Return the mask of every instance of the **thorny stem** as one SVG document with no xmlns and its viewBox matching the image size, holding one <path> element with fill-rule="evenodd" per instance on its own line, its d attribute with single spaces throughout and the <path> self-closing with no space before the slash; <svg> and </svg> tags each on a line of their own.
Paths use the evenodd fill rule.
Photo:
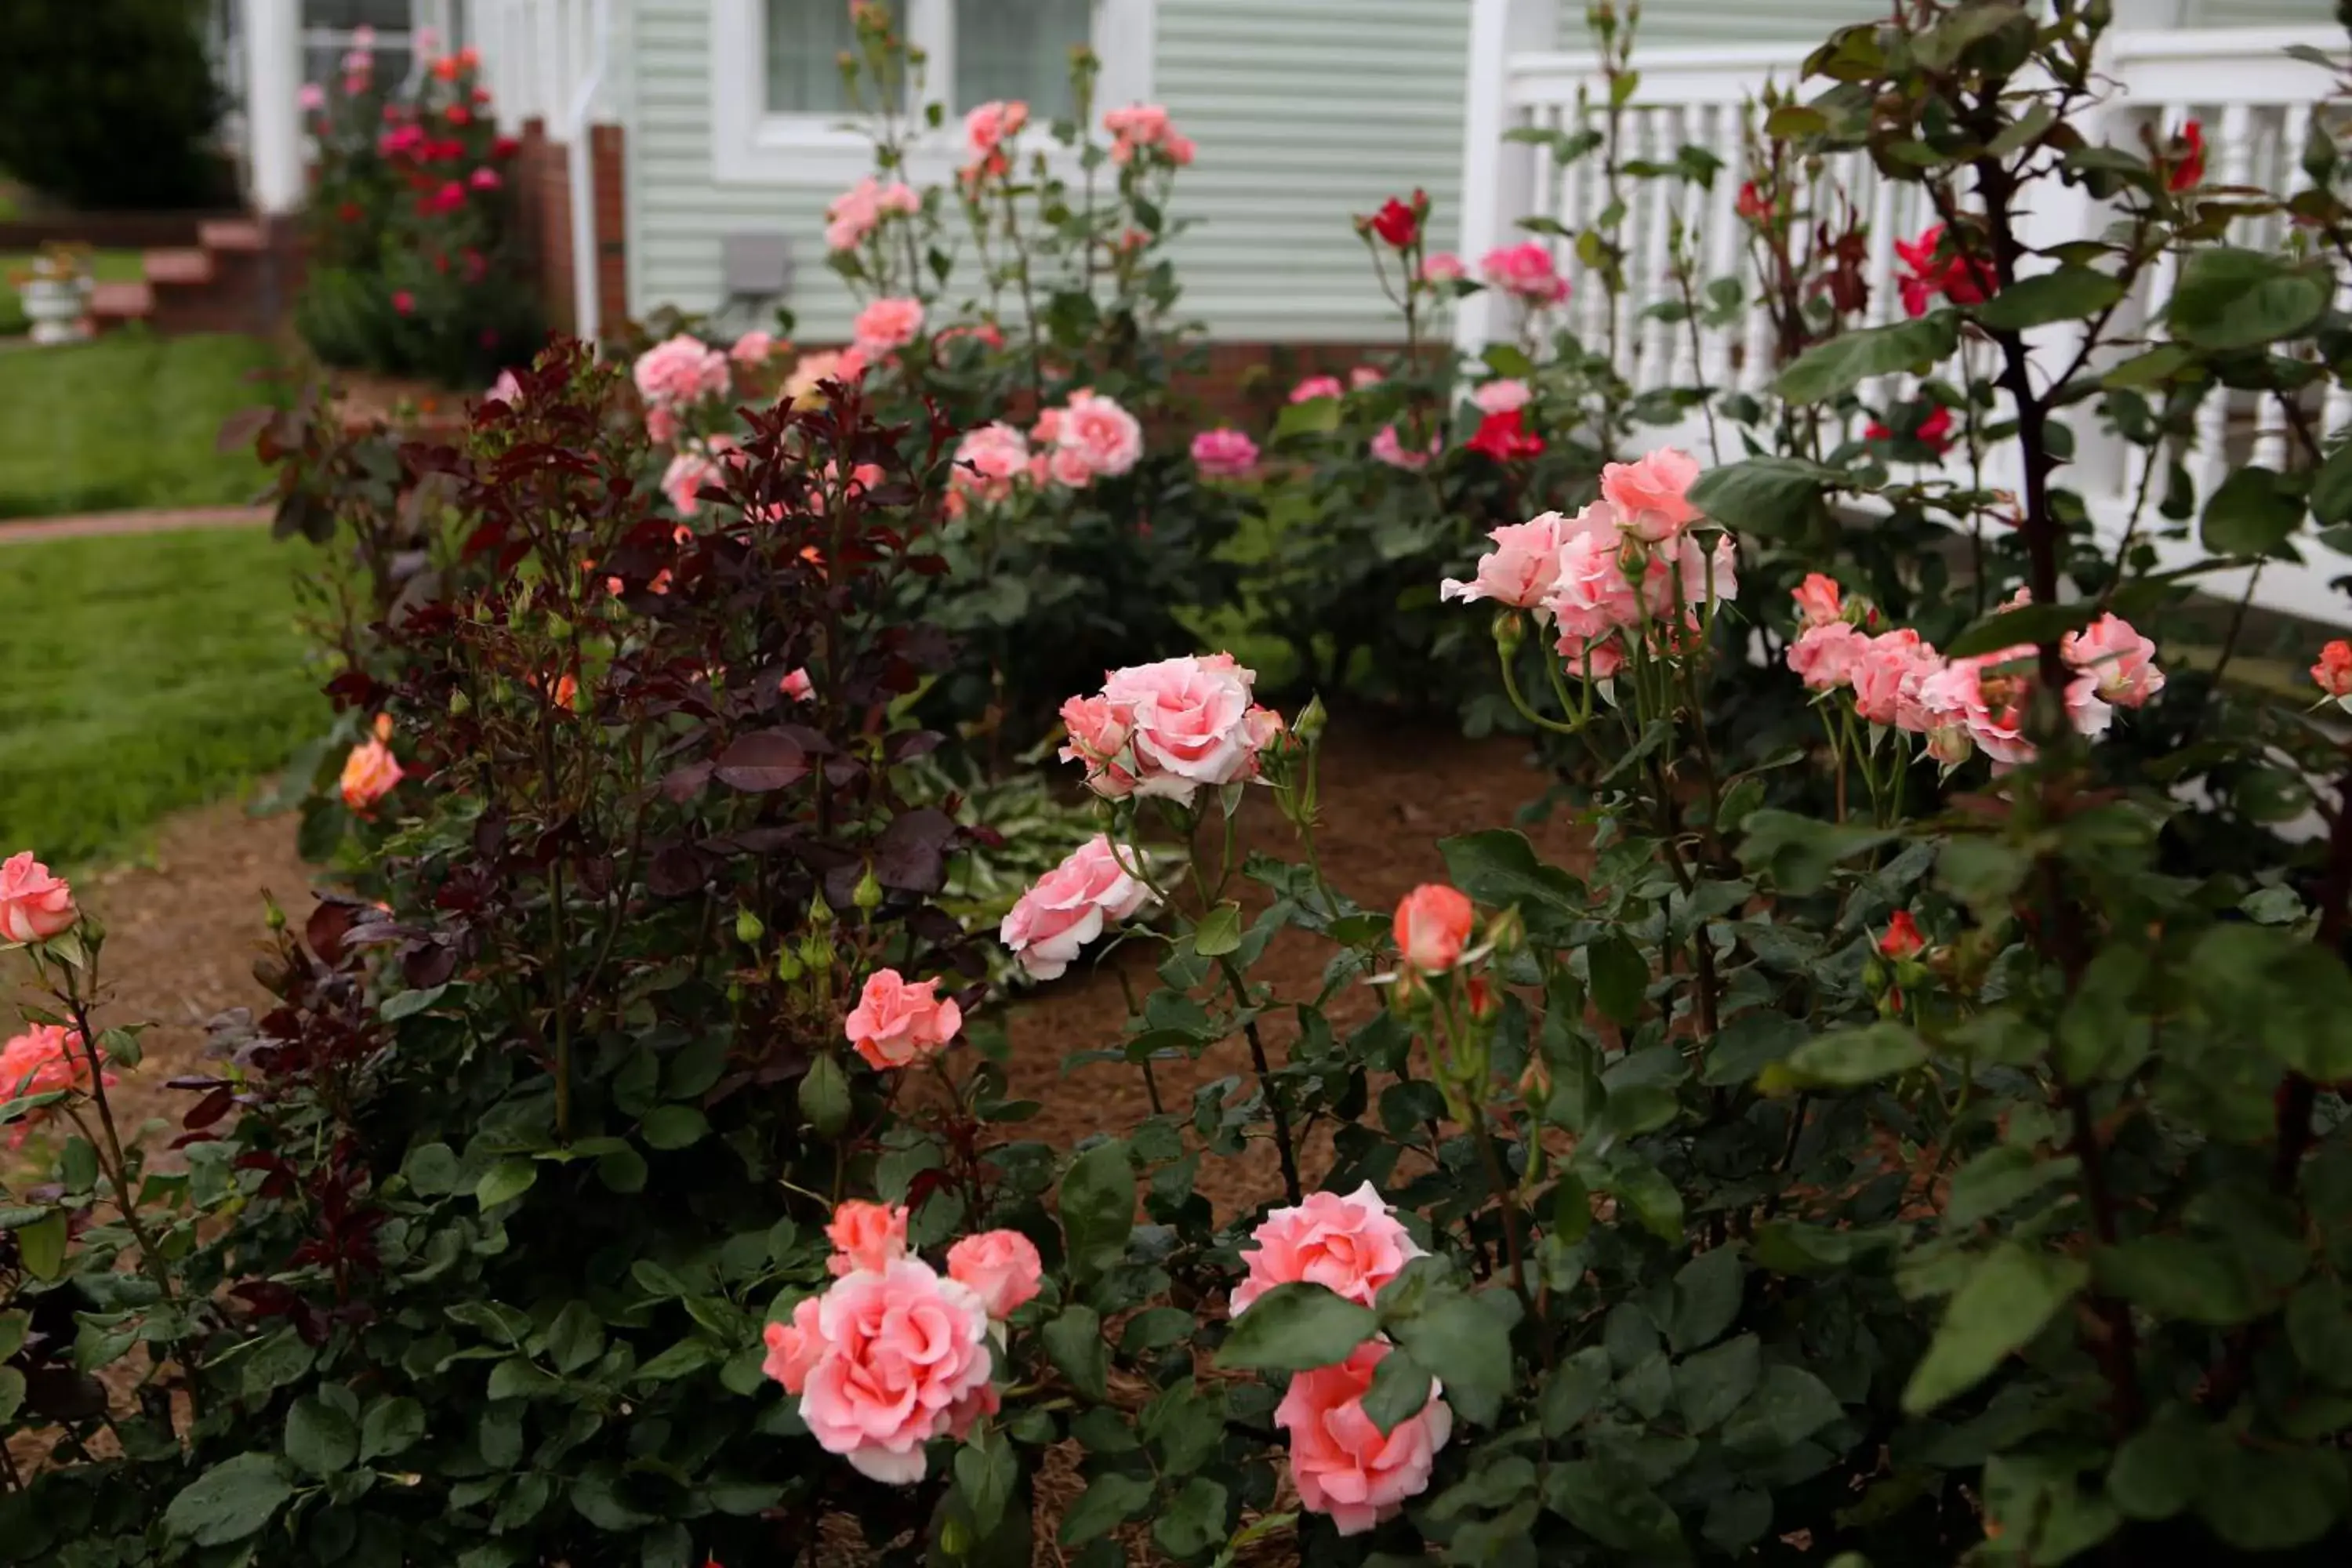
<svg viewBox="0 0 2352 1568">
<path fill-rule="evenodd" d="M 1255 1018 L 1250 1017 L 1244 1022 L 1244 1031 L 1251 1054 L 1253 1065 L 1267 1104 L 1287 1203 L 1295 1206 L 1302 1201 L 1303 1193 L 1286 1107 L 1272 1075 L 1273 1071 Z M 1229 956 L 1219 956 L 1218 965 L 1233 992 L 1238 1005 L 1246 1013 L 1251 1004 L 1245 979 Z"/>
</svg>

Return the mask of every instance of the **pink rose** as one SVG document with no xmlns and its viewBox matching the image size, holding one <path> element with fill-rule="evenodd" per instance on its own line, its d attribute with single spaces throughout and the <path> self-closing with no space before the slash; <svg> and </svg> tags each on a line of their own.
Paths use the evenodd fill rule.
<svg viewBox="0 0 2352 1568">
<path fill-rule="evenodd" d="M 1517 245 L 1492 249 L 1481 259 L 1480 269 L 1485 281 L 1538 307 L 1558 305 L 1570 296 L 1570 283 L 1558 273 L 1550 250 L 1538 241 L 1529 240 Z"/>
<path fill-rule="evenodd" d="M 858 313 L 853 323 L 854 346 L 870 361 L 912 342 L 922 331 L 925 311 L 921 301 L 912 298 L 887 297 L 874 300 Z"/>
<path fill-rule="evenodd" d="M 812 679 L 805 667 L 793 668 L 780 679 L 780 689 L 782 695 L 795 701 L 808 701 L 813 700 L 814 695 Z"/>
<path fill-rule="evenodd" d="M 830 251 L 852 250 L 865 240 L 880 220 L 877 183 L 870 174 L 830 203 L 825 210 L 824 241 Z"/>
<path fill-rule="evenodd" d="M 54 875 L 28 850 L 17 852 L 0 864 L 0 941 L 26 943 L 48 940 L 69 928 L 79 918 L 68 883 Z"/>
<path fill-rule="evenodd" d="M 2060 648 L 2068 664 L 2091 676 L 2098 697 L 2112 704 L 2137 709 L 2165 689 L 2166 678 L 2154 663 L 2156 644 L 2110 612 L 2086 628 L 2064 635 Z"/>
<path fill-rule="evenodd" d="M 1422 281 L 1431 285 L 1450 284 L 1463 281 L 1467 275 L 1465 264 L 1458 256 L 1451 252 L 1441 251 L 1430 254 L 1423 260 L 1420 274 Z"/>
<path fill-rule="evenodd" d="M 908 1210 L 904 1207 L 851 1199 L 838 1205 L 825 1230 L 835 1249 L 826 1267 L 836 1277 L 857 1271 L 879 1272 L 891 1261 L 907 1255 Z"/>
<path fill-rule="evenodd" d="M 1229 654 L 1185 656 L 1112 671 L 1101 696 L 1131 724 L 1131 746 L 1138 767 L 1134 793 L 1190 802 L 1200 786 L 1219 787 L 1255 773 L 1256 751 L 1265 742 L 1265 713 L 1253 703 L 1254 672 L 1237 664 Z"/>
<path fill-rule="evenodd" d="M 805 1373 L 800 1415 L 822 1447 L 845 1458 L 864 1475 L 887 1484 L 911 1485 L 925 1474 L 924 1443 L 970 1422 L 986 1405 L 991 1365 L 986 1310 L 976 1292 L 915 1258 L 899 1257 L 879 1271 L 853 1273 L 836 1281 L 821 1299 L 814 1327 L 824 1347 Z"/>
<path fill-rule="evenodd" d="M 2352 643 L 2343 639 L 2336 639 L 2324 646 L 2319 658 L 2309 669 L 2310 676 L 2326 696 L 2337 699 L 2352 696 Z"/>
<path fill-rule="evenodd" d="M 340 778 L 339 792 L 347 807 L 364 816 L 403 779 L 404 772 L 383 738 L 378 736 L 355 746 L 349 754 Z"/>
<path fill-rule="evenodd" d="M 1943 667 L 1941 658 L 1910 628 L 1898 628 L 1864 640 L 1860 647 L 1850 675 L 1857 713 L 1869 722 L 1921 732 L 1926 727 L 1926 710 L 1917 698 L 1921 684 Z"/>
<path fill-rule="evenodd" d="M 691 335 L 680 333 L 649 349 L 634 363 L 632 373 L 636 388 L 649 407 L 674 410 L 727 394 L 732 382 L 725 354 Z"/>
<path fill-rule="evenodd" d="M 476 191 L 488 191 L 498 189 L 502 184 L 502 178 L 495 169 L 484 164 L 474 169 L 468 176 L 467 183 Z"/>
<path fill-rule="evenodd" d="M 1721 605 L 1738 597 L 1736 546 L 1729 534 L 1719 535 L 1711 551 L 1703 552 L 1694 538 L 1685 535 L 1675 547 L 1673 566 L 1669 568 L 1662 552 L 1652 555 L 1645 567 L 1645 599 L 1654 618 L 1672 618 L 1675 589 L 1678 584 L 1683 606 Z"/>
<path fill-rule="evenodd" d="M 89 1086 L 91 1079 L 89 1054 L 79 1033 L 58 1025 L 35 1025 L 0 1047 L 0 1103 Z M 22 1115 L 7 1128 L 6 1147 L 18 1150 L 33 1130 L 52 1116 L 53 1108 L 43 1108 Z M 101 1080 L 110 1086 L 118 1081 L 110 1071 Z"/>
<path fill-rule="evenodd" d="M 391 301 L 396 313 L 406 316 L 414 313 L 415 307 L 415 297 L 412 291 L 404 289 L 394 291 L 391 297 Z"/>
<path fill-rule="evenodd" d="M 314 112 L 323 109 L 325 102 L 325 94 L 322 87 L 316 83 L 304 83 L 298 91 L 298 106 L 305 111 Z"/>
<path fill-rule="evenodd" d="M 699 510 L 698 492 L 719 478 L 724 462 L 740 463 L 740 457 L 728 458 L 737 446 L 732 438 L 719 434 L 700 446 L 681 448 L 667 465 L 659 487 L 681 517 L 694 517 Z"/>
<path fill-rule="evenodd" d="M 1542 607 L 1553 616 L 1563 634 L 1588 640 L 1600 638 L 1615 629 L 1638 624 L 1642 616 L 1642 605 L 1624 570 L 1624 545 L 1614 510 L 1605 501 L 1595 501 L 1565 526 L 1556 575 L 1542 601 Z"/>
<path fill-rule="evenodd" d="M 967 113 L 964 122 L 967 150 L 974 163 L 987 163 L 995 159 L 1006 142 L 1025 127 L 1029 117 L 1028 106 L 1022 100 L 985 102 Z"/>
<path fill-rule="evenodd" d="M 1055 439 L 1057 449 L 1080 453 L 1090 473 L 1099 477 L 1117 477 L 1129 472 L 1139 459 L 1143 449 L 1142 431 L 1137 418 L 1114 401 L 1088 391 L 1073 394 L 1056 425 Z"/>
<path fill-rule="evenodd" d="M 1010 497 L 1017 482 L 1026 476 L 1030 454 L 1027 441 L 1017 428 L 1001 422 L 982 426 L 967 433 L 959 442 L 949 480 L 953 488 L 967 498 L 994 502 Z"/>
<path fill-rule="evenodd" d="M 1451 1436 L 1452 1415 L 1433 1378 L 1430 1397 L 1421 1410 L 1384 1436 L 1361 1405 L 1377 1367 L 1392 1349 L 1384 1340 L 1359 1344 L 1345 1363 L 1294 1375 L 1274 1418 L 1289 1434 L 1291 1469 L 1303 1508 L 1329 1515 L 1341 1536 L 1363 1533 L 1401 1511 L 1404 1503 L 1428 1488 L 1435 1456 Z"/>
<path fill-rule="evenodd" d="M 1129 847 L 1121 857 L 1107 836 L 1098 835 L 1076 849 L 1024 892 L 1001 922 L 1000 939 L 1033 977 L 1045 981 L 1060 977 L 1087 943 L 1097 938 L 1111 924 L 1130 918 L 1150 898 L 1149 889 L 1120 865 L 1135 865 L 1139 851 Z"/>
<path fill-rule="evenodd" d="M 1253 1233 L 1254 1247 L 1242 1254 L 1248 1272 L 1231 1292 L 1228 1314 L 1238 1317 L 1265 1292 L 1282 1283 L 1316 1283 L 1363 1306 L 1373 1306 L 1380 1290 L 1422 1251 L 1369 1181 L 1350 1194 L 1312 1192 L 1300 1205 L 1273 1210 Z"/>
<path fill-rule="evenodd" d="M 1360 365 L 1350 370 L 1348 385 L 1351 390 L 1360 391 L 1382 384 L 1385 378 L 1382 373 L 1375 367 Z"/>
<path fill-rule="evenodd" d="M 1604 466 L 1601 481 L 1603 497 L 1616 508 L 1627 534 L 1651 543 L 1674 538 L 1701 515 L 1687 499 L 1687 492 L 1701 472 L 1696 458 L 1682 451 L 1667 448 L 1650 453 L 1633 464 L 1614 463 Z"/>
<path fill-rule="evenodd" d="M 1853 626 L 1841 621 L 1808 627 L 1788 649 L 1787 663 L 1809 689 L 1824 692 L 1850 684 L 1867 641 Z"/>
<path fill-rule="evenodd" d="M 761 1368 L 763 1374 L 782 1384 L 795 1398 L 803 1394 L 808 1376 L 821 1357 L 825 1344 L 817 1325 L 822 1299 L 812 1295 L 796 1304 L 791 1322 L 768 1322 L 762 1333 L 767 1351 Z"/>
<path fill-rule="evenodd" d="M 520 405 L 522 395 L 520 384 L 511 369 L 503 369 L 491 387 L 484 395 L 484 403 L 499 403 L 512 407 Z"/>
<path fill-rule="evenodd" d="M 1513 378 L 1498 378 L 1482 384 L 1471 394 L 1471 402 L 1483 413 L 1491 415 L 1507 413 L 1524 408 L 1532 398 L 1532 391 L 1524 381 Z"/>
<path fill-rule="evenodd" d="M 1294 405 L 1323 398 L 1336 398 L 1344 395 L 1345 388 L 1337 376 L 1327 374 L 1318 374 L 1301 380 L 1288 395 L 1287 401 Z"/>
<path fill-rule="evenodd" d="M 1160 105 L 1141 104 L 1108 110 L 1104 117 L 1104 126 L 1115 138 L 1110 155 L 1116 163 L 1128 163 L 1139 150 L 1158 149 L 1180 165 L 1191 163 L 1193 150 L 1191 142 L 1174 134 L 1169 112 Z"/>
<path fill-rule="evenodd" d="M 739 367 L 755 368 L 765 364 L 776 353 L 777 342 L 773 334 L 755 329 L 741 333 L 728 351 L 728 358 Z"/>
<path fill-rule="evenodd" d="M 971 1289 L 979 1298 L 989 1319 L 1001 1321 L 1040 1292 L 1043 1264 L 1035 1246 L 1019 1231 L 1000 1229 L 967 1237 L 953 1244 L 947 1259 L 949 1277 Z"/>
<path fill-rule="evenodd" d="M 1394 426 L 1391 425 L 1383 427 L 1370 442 L 1370 450 L 1374 458 L 1388 466 L 1407 471 L 1420 471 L 1441 449 L 1441 439 L 1433 434 L 1424 453 L 1412 453 L 1405 449 Z"/>
<path fill-rule="evenodd" d="M 878 1069 L 899 1068 L 940 1052 L 950 1043 L 961 1026 L 961 1008 L 954 1000 L 935 998 L 936 978 L 908 984 L 894 968 L 877 970 L 866 981 L 858 1005 L 848 1016 L 844 1026 L 846 1037 L 866 1063 Z"/>
<path fill-rule="evenodd" d="M 1415 887 L 1398 905 L 1393 921 L 1393 936 L 1405 964 L 1427 975 L 1450 971 L 1456 964 L 1471 932 L 1474 912 L 1470 900 L 1453 886 L 1431 883 Z"/>
<path fill-rule="evenodd" d="M 1229 427 L 1199 432 L 1191 444 L 1191 454 L 1198 471 L 1206 478 L 1247 478 L 1255 471 L 1260 453 L 1256 444 L 1243 432 Z"/>
<path fill-rule="evenodd" d="M 1137 780 L 1131 767 L 1121 765 L 1122 754 L 1128 751 L 1133 730 L 1133 711 L 1101 696 L 1067 699 L 1058 711 L 1069 741 L 1059 752 L 1060 761 L 1079 761 L 1088 771 L 1087 785 L 1107 798 L 1122 798 L 1133 793 Z"/>
<path fill-rule="evenodd" d="M 2036 749 L 2023 735 L 2024 701 L 2034 678 L 2015 649 L 1952 662 L 1920 682 L 1918 700 L 1930 716 L 1930 743 L 1933 750 L 1936 731 L 1961 725 L 1969 740 L 2000 765 L 2031 762 Z"/>
<path fill-rule="evenodd" d="M 1097 474 L 1084 451 L 1075 447 L 1056 446 L 1041 458 L 1046 478 L 1054 483 L 1071 489 L 1082 489 L 1090 486 Z"/>
<path fill-rule="evenodd" d="M 1588 637 L 1564 632 L 1556 642 L 1555 650 L 1562 658 L 1570 672 L 1588 680 L 1601 680 L 1611 679 L 1622 668 L 1627 656 L 1622 642 L 1612 631 L 1597 637 Z"/>
<path fill-rule="evenodd" d="M 1840 584 L 1832 578 L 1819 573 L 1810 573 L 1791 595 L 1803 626 L 1811 626 L 1826 625 L 1843 619 L 1842 594 Z"/>
<path fill-rule="evenodd" d="M 1524 523 L 1501 525 L 1489 532 L 1496 548 L 1481 558 L 1473 581 L 1446 580 L 1441 586 L 1441 600 L 1471 603 L 1486 600 L 1523 608 L 1533 608 L 1542 603 L 1559 576 L 1563 534 L 1570 525 L 1560 513 L 1549 510 Z"/>
</svg>

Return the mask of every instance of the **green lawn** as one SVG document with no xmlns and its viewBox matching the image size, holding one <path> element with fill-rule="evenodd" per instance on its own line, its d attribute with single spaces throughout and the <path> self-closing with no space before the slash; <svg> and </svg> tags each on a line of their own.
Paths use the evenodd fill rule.
<svg viewBox="0 0 2352 1568">
<path fill-rule="evenodd" d="M 274 390 L 247 377 L 272 363 L 270 348 L 258 339 L 219 334 L 161 339 L 141 331 L 123 331 L 79 345 L 0 350 L 0 519 L 141 508 L 237 504 L 252 500 L 264 482 L 264 471 L 248 451 L 222 456 L 215 445 L 224 419 L 240 409 L 268 399 Z"/>
<path fill-rule="evenodd" d="M 324 730 L 329 715 L 295 623 L 294 572 L 307 564 L 311 546 L 275 542 L 257 526 L 0 544 L 0 854 L 28 847 L 58 868 L 133 847 L 140 833 L 166 813 L 216 798 L 283 763 L 299 743 Z"/>
<path fill-rule="evenodd" d="M 35 258 L 31 253 L 0 252 L 0 338 L 20 335 L 29 331 L 29 322 L 23 312 L 13 279 L 17 271 L 28 268 Z M 100 282 L 137 281 L 144 277 L 143 253 L 133 250 L 99 250 L 91 254 L 91 268 L 94 278 Z M 0 188 L 0 222 L 12 216 L 5 190 Z"/>
</svg>

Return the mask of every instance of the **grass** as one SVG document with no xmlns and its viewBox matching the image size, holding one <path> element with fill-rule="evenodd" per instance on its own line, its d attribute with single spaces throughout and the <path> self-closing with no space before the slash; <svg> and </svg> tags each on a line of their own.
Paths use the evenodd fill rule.
<svg viewBox="0 0 2352 1568">
<path fill-rule="evenodd" d="M 266 529 L 228 528 L 124 536 L 56 539 L 0 546 L 0 853 L 30 847 L 56 868 L 123 851 L 164 814 L 217 798 L 283 763 L 302 742 L 323 731 L 329 715 L 295 623 L 294 574 L 311 547 L 272 541 Z"/>
<path fill-rule="evenodd" d="M 16 273 L 30 267 L 35 255 L 25 252 L 0 252 L 0 337 L 20 336 L 29 331 L 30 322 L 25 315 L 13 280 Z M 134 250 L 98 250 L 91 254 L 91 270 L 97 282 L 125 282 L 141 280 L 144 276 L 143 253 Z M 0 188 L 0 221 L 7 221 L 12 216 L 5 190 Z"/>
<path fill-rule="evenodd" d="M 0 519 L 129 509 L 236 504 L 252 500 L 264 482 L 264 470 L 248 451 L 223 455 L 215 446 L 222 424 L 230 415 L 268 398 L 270 391 L 247 378 L 274 363 L 270 348 L 259 339 L 228 335 L 202 335 L 165 339 L 131 329 L 80 344 L 0 351 Z"/>
</svg>

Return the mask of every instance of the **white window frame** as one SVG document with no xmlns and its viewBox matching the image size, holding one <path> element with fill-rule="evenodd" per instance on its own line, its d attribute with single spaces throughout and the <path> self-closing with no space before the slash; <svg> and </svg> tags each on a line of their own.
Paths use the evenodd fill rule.
<svg viewBox="0 0 2352 1568">
<path fill-rule="evenodd" d="M 769 112 L 766 104 L 765 0 L 711 0 L 710 58 L 713 176 L 719 185 L 793 186 L 839 190 L 872 170 L 871 142 L 830 114 Z M 1093 0 L 1093 48 L 1102 63 L 1095 97 L 1099 110 L 1151 100 L 1157 0 Z M 952 90 L 953 11 L 950 0 L 904 0 L 907 36 L 928 53 L 927 83 L 936 97 Z M 925 184 L 944 182 L 961 160 L 961 126 L 952 117 L 940 132 L 919 133 L 908 150 L 909 179 Z"/>
</svg>

